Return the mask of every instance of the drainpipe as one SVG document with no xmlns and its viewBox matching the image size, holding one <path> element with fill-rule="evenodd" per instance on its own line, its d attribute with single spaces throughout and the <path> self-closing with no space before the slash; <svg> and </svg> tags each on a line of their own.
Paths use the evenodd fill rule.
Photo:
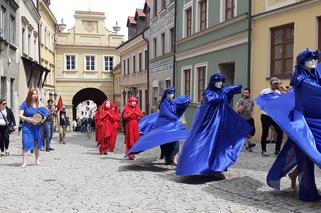
<svg viewBox="0 0 321 213">
<path fill-rule="evenodd" d="M 176 79 L 176 30 L 177 22 L 176 24 L 177 20 L 177 0 L 175 0 L 174 17 L 174 36 L 173 40 L 174 44 L 173 51 L 173 86 L 175 89 Z"/>
<path fill-rule="evenodd" d="M 150 48 L 149 41 L 145 36 L 146 31 L 150 28 L 148 27 L 143 31 L 142 36 L 147 45 L 147 57 L 145 56 L 146 61 L 147 59 L 147 63 L 145 60 L 145 66 L 146 65 L 145 69 L 147 70 L 147 97 L 145 97 L 146 101 L 147 101 L 146 106 L 146 113 L 149 114 L 149 91 L 150 93 L 149 88 L 149 77 L 150 79 L 149 74 L 149 52 Z"/>
<path fill-rule="evenodd" d="M 252 0 L 249 0 L 248 3 L 248 65 L 247 83 L 249 89 L 251 86 L 251 52 L 252 30 Z"/>
</svg>

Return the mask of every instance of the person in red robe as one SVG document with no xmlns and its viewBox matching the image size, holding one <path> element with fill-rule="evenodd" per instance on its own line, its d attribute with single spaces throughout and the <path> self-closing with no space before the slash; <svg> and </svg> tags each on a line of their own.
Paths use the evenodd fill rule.
<svg viewBox="0 0 321 213">
<path fill-rule="evenodd" d="M 113 126 L 114 118 L 114 113 L 112 109 L 112 103 L 110 100 L 106 100 L 102 105 L 102 109 L 100 112 L 100 116 L 101 122 L 102 124 L 100 133 L 101 135 L 100 141 L 101 139 L 100 150 L 100 154 L 103 155 L 101 154 L 107 155 L 107 153 L 112 151 L 111 147 L 112 139 Z"/>
<path fill-rule="evenodd" d="M 97 143 L 97 147 L 99 147 L 101 143 L 101 139 L 100 141 L 101 135 L 101 131 L 100 133 L 101 128 L 101 124 L 100 113 L 102 106 L 100 106 L 97 110 L 94 117 L 95 125 L 95 138 Z"/>
<path fill-rule="evenodd" d="M 118 132 L 120 127 L 120 114 L 118 110 L 118 105 L 116 104 L 114 104 L 112 110 L 113 108 L 114 116 L 113 128 L 112 137 L 112 143 L 111 148 L 114 152 L 115 150 L 115 146 L 117 139 Z"/>
<path fill-rule="evenodd" d="M 140 110 L 138 104 L 138 99 L 135 97 L 130 97 L 128 100 L 127 104 L 124 109 L 123 116 L 124 121 L 125 119 L 125 143 L 124 141 L 126 148 L 126 155 L 134 144 L 136 143 L 140 136 L 139 131 L 139 120 L 143 117 L 143 113 Z M 135 156 L 136 155 L 129 155 L 126 157 L 130 160 L 134 160 Z"/>
</svg>

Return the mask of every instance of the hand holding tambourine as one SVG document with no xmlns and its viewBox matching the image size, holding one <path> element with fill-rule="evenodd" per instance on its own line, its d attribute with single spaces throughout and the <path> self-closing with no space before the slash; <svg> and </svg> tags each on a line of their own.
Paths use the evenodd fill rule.
<svg viewBox="0 0 321 213">
<path fill-rule="evenodd" d="M 32 121 L 33 125 L 37 125 L 41 124 L 41 123 L 43 119 L 43 117 L 38 113 L 37 113 L 32 116 L 33 123 Z"/>
</svg>

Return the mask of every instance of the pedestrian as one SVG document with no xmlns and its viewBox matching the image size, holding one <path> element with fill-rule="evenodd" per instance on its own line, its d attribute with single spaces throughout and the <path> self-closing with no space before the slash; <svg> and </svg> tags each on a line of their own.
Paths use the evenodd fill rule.
<svg viewBox="0 0 321 213">
<path fill-rule="evenodd" d="M 260 107 L 272 117 L 275 121 L 285 132 L 289 137 L 268 173 L 267 180 L 267 184 L 271 187 L 280 190 L 280 186 L 281 178 L 288 174 L 291 181 L 291 187 L 296 191 L 296 180 L 299 176 L 299 199 L 308 202 L 321 200 L 321 196 L 318 191 L 315 181 L 314 168 L 314 164 L 321 168 L 321 137 L 320 139 L 321 131 L 321 63 L 317 67 L 316 62 L 320 57 L 320 52 L 307 49 L 298 54 L 296 61 L 296 65 L 294 73 L 291 80 L 291 85 L 294 89 L 288 93 L 283 95 L 273 94 L 259 96 L 256 101 Z M 279 108 L 274 106 L 281 106 Z"/>
<path fill-rule="evenodd" d="M 252 152 L 252 147 L 256 146 L 254 145 L 256 144 L 251 142 L 251 136 L 252 138 L 255 134 L 255 125 L 253 117 L 253 114 L 254 102 L 250 97 L 250 90 L 249 88 L 245 88 L 242 93 L 242 97 L 238 100 L 235 107 L 235 111 L 252 126 L 252 130 L 249 135 L 246 143 L 245 144 L 245 150 L 251 152 Z"/>
<path fill-rule="evenodd" d="M 117 139 L 118 132 L 120 128 L 120 114 L 118 110 L 118 106 L 117 104 L 113 104 L 113 108 L 112 109 L 114 114 L 113 127 L 112 137 L 111 148 L 112 152 L 116 151 L 115 150 L 115 147 Z"/>
<path fill-rule="evenodd" d="M 20 107 L 19 114 L 19 118 L 23 121 L 22 134 L 22 152 L 23 162 L 21 166 L 23 168 L 25 168 L 27 164 L 27 153 L 33 150 L 35 157 L 36 165 L 40 165 L 39 158 L 39 151 L 42 147 L 42 128 L 40 124 L 45 121 L 47 115 L 47 111 L 42 105 L 39 101 L 38 92 L 36 89 L 30 89 L 25 100 Z"/>
<path fill-rule="evenodd" d="M 267 139 L 270 127 L 273 126 L 274 129 L 277 135 L 276 140 L 275 150 L 274 154 L 277 155 L 279 154 L 283 137 L 283 132 L 281 128 L 274 122 L 272 118 L 263 111 L 261 109 L 261 122 L 262 126 L 261 145 L 262 151 L 261 153 L 263 157 L 268 156 L 267 149 L 266 151 Z M 267 94 L 273 94 L 273 93 L 277 94 L 281 94 L 282 93 L 278 90 L 280 86 L 281 81 L 276 77 L 271 77 L 270 80 L 270 87 L 262 90 L 260 94 L 262 95 Z"/>
<path fill-rule="evenodd" d="M 9 138 L 9 134 L 14 131 L 15 131 L 16 127 L 16 123 L 14 115 L 12 111 L 7 105 L 6 101 L 4 99 L 0 99 L 0 148 L 1 152 L 0 153 L 0 157 L 5 155 L 8 156 L 9 154 L 8 150 L 9 148 L 9 142 L 10 142 Z"/>
<path fill-rule="evenodd" d="M 105 100 L 102 105 L 103 106 L 99 114 L 100 114 L 101 124 L 102 122 L 101 133 L 101 139 L 100 148 L 99 150 L 101 155 L 107 155 L 108 152 L 112 152 L 113 151 L 112 146 L 113 123 L 114 121 L 114 113 L 112 107 L 112 102 L 109 100 Z"/>
<path fill-rule="evenodd" d="M 92 130 L 93 118 L 92 119 L 91 114 L 87 119 L 87 134 L 91 134 Z"/>
<path fill-rule="evenodd" d="M 188 96 L 181 96 L 175 99 L 175 88 L 169 86 L 164 92 L 161 100 L 160 105 L 158 116 L 154 122 L 153 116 L 149 117 L 151 118 L 148 123 L 152 123 L 152 129 L 145 133 L 130 150 L 129 154 L 135 154 L 152 148 L 160 145 L 162 153 L 165 159 L 165 165 L 177 165 L 175 158 L 179 151 L 179 140 L 183 140 L 187 138 L 189 134 L 188 130 L 181 124 L 180 118 L 183 114 L 187 108 L 191 101 Z"/>
<path fill-rule="evenodd" d="M 226 171 L 228 167 L 235 163 L 247 137 L 251 131 L 252 127 L 233 110 L 229 105 L 230 102 L 235 94 L 241 93 L 241 85 L 232 86 L 228 87 L 224 87 L 225 79 L 224 75 L 217 73 L 211 76 L 208 86 L 203 94 L 203 102 L 197 109 L 192 122 L 191 131 L 182 148 L 182 150 L 179 155 L 178 163 L 176 169 L 176 175 L 181 176 L 208 175 L 216 175 L 218 178 L 223 179 L 226 177 L 221 173 Z"/>
<path fill-rule="evenodd" d="M 99 106 L 97 111 L 96 112 L 94 117 L 95 123 L 95 134 L 96 144 L 97 142 L 96 146 L 99 147 L 100 147 L 101 143 L 101 132 L 102 124 L 101 120 L 102 121 L 100 117 L 101 116 L 100 112 L 101 113 L 103 106 L 102 104 L 101 106 Z"/>
<path fill-rule="evenodd" d="M 65 106 L 62 106 L 62 108 L 60 112 L 59 113 L 59 144 L 66 144 L 65 138 L 66 134 L 67 122 L 67 114 Z"/>
<path fill-rule="evenodd" d="M 76 132 L 77 130 L 77 121 L 74 119 L 73 119 L 71 128 L 73 132 Z"/>
<path fill-rule="evenodd" d="M 51 99 L 50 98 L 47 102 L 47 106 L 46 109 L 48 114 L 44 123 L 44 135 L 46 151 L 49 152 L 54 150 L 55 149 L 51 148 L 51 141 L 53 136 L 54 130 L 54 118 L 55 118 L 57 114 L 56 113 L 53 105 L 54 101 Z"/>
<path fill-rule="evenodd" d="M 139 121 L 142 117 L 143 119 L 143 114 L 139 108 L 138 103 L 138 99 L 135 97 L 132 97 L 128 98 L 127 104 L 124 109 L 123 113 L 123 117 L 125 121 L 125 144 L 126 148 L 125 153 L 127 157 L 127 159 L 132 160 L 134 160 L 135 156 L 134 154 L 127 155 L 129 151 L 135 143 L 136 143 L 140 136 L 139 133 L 139 127 L 138 129 Z"/>
</svg>

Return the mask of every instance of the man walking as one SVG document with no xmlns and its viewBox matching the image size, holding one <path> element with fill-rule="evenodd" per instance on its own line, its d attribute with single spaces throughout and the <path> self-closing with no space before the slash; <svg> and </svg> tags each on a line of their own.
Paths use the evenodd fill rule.
<svg viewBox="0 0 321 213">
<path fill-rule="evenodd" d="M 60 124 L 59 132 L 59 136 L 60 142 L 58 143 L 62 144 L 66 144 L 65 139 L 66 130 L 67 124 L 67 113 L 65 107 L 66 106 L 62 106 L 62 109 L 59 114 L 59 126 Z"/>
<path fill-rule="evenodd" d="M 250 139 L 255 133 L 255 125 L 253 117 L 253 114 L 254 102 L 250 97 L 250 90 L 249 88 L 245 88 L 242 93 L 242 97 L 238 100 L 236 104 L 235 111 L 252 126 L 252 131 L 251 131 L 247 141 L 245 145 L 245 150 L 251 152 L 252 152 L 252 147 L 256 146 L 255 145 L 255 143 L 252 143 Z"/>
<path fill-rule="evenodd" d="M 54 118 L 56 115 L 53 104 L 55 102 L 51 99 L 50 98 L 47 102 L 47 106 L 46 109 L 48 113 L 48 115 L 44 123 L 44 135 L 46 150 L 47 152 L 55 150 L 50 146 L 51 144 L 51 142 L 54 130 Z"/>
<path fill-rule="evenodd" d="M 262 152 L 262 156 L 268 156 L 267 151 L 266 153 L 266 148 L 268 133 L 271 126 L 273 126 L 277 134 L 277 136 L 275 150 L 274 154 L 277 155 L 279 154 L 283 137 L 283 132 L 281 128 L 273 121 L 271 117 L 267 115 L 264 111 L 261 111 L 262 134 L 261 139 Z M 273 93 L 282 94 L 279 90 L 280 84 L 281 83 L 279 79 L 275 77 L 271 77 L 270 80 L 270 87 L 262 90 L 260 94 L 269 94 Z"/>
</svg>

